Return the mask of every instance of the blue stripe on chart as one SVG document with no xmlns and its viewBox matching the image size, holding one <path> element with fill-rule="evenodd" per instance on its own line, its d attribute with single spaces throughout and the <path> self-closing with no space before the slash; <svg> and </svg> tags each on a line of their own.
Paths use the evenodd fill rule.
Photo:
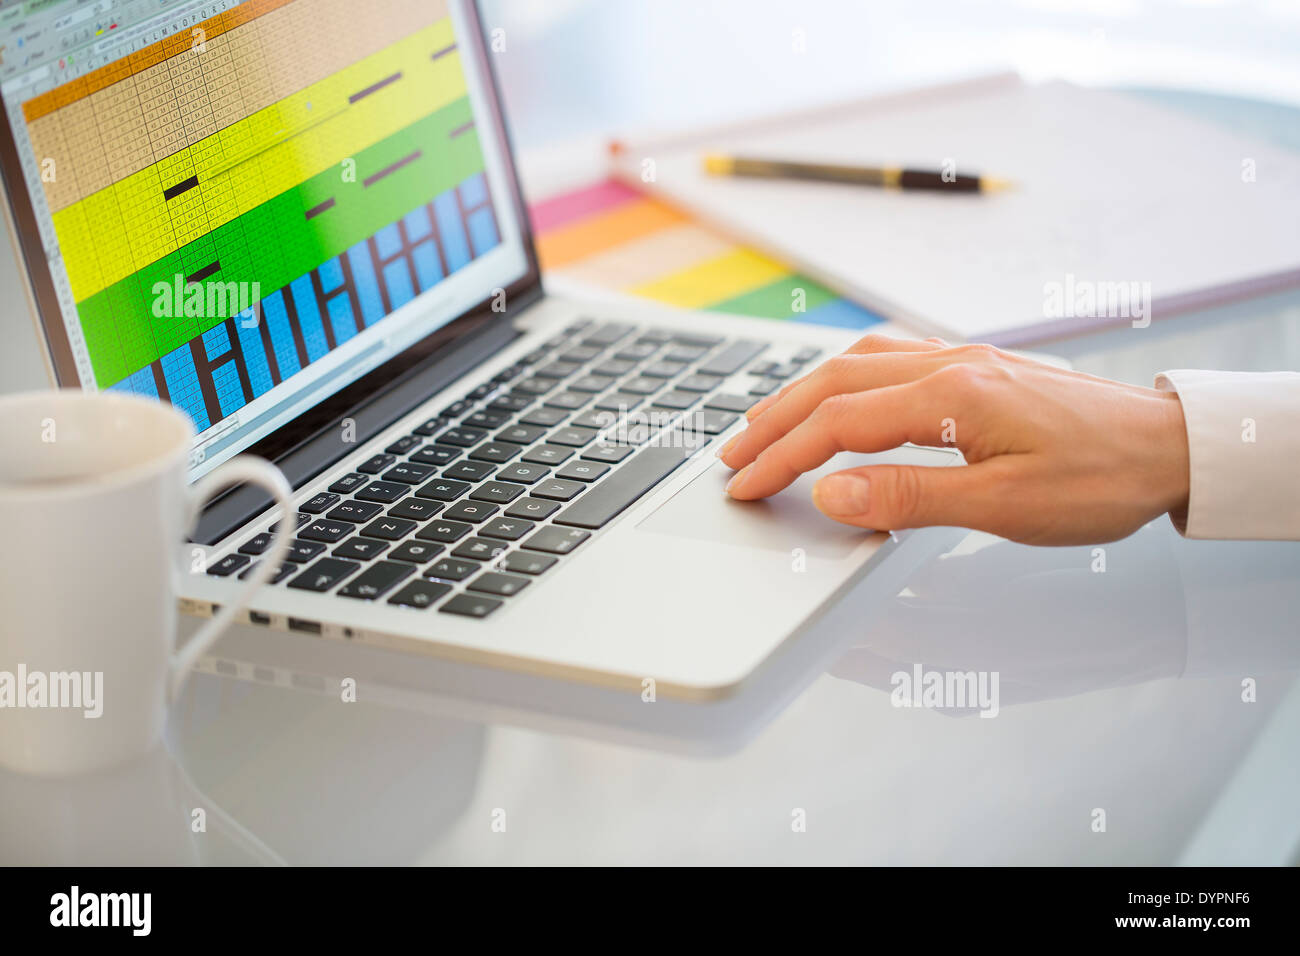
<svg viewBox="0 0 1300 956">
<path fill-rule="evenodd" d="M 353 318 L 350 300 L 347 295 L 339 295 L 327 301 L 327 308 L 329 317 L 334 334 L 336 346 L 341 345 L 349 339 L 357 334 L 356 324 Z"/>
<path fill-rule="evenodd" d="M 282 297 L 284 290 L 279 290 L 262 299 L 263 321 L 267 323 L 277 363 L 282 381 L 299 371 L 301 367 L 295 343 Z"/>
<path fill-rule="evenodd" d="M 290 286 L 297 311 L 299 327 L 301 330 L 309 362 L 313 362 L 324 356 L 329 351 L 322 324 L 322 320 L 309 273 L 294 280 Z"/>
<path fill-rule="evenodd" d="M 189 343 L 187 343 L 160 358 L 164 376 L 172 403 L 190 415 L 199 431 L 206 429 L 210 424 L 193 361 Z"/>
<path fill-rule="evenodd" d="M 452 273 L 470 261 L 471 256 L 453 189 L 435 198 L 434 205 L 448 271 Z"/>
<path fill-rule="evenodd" d="M 415 247 L 411 254 L 416 268 L 417 276 L 421 291 L 426 291 L 443 278 L 436 248 L 433 241 L 429 240 Z"/>
<path fill-rule="evenodd" d="M 254 399 L 272 388 L 273 384 L 263 342 L 258 324 L 258 311 L 256 306 L 242 312 L 234 318 L 240 345 L 248 373 L 251 388 Z"/>
<path fill-rule="evenodd" d="M 403 259 L 398 259 L 384 267 L 384 279 L 393 311 L 414 298 L 415 293 L 412 287 L 407 262 Z"/>
<path fill-rule="evenodd" d="M 379 287 L 374 273 L 367 241 L 363 240 L 346 251 L 353 276 L 354 287 L 359 299 L 363 319 L 366 326 L 370 326 L 383 317 L 384 313 Z"/>
<path fill-rule="evenodd" d="M 469 230 L 474 250 L 475 257 L 480 256 L 497 245 L 499 241 L 497 231 L 492 212 L 489 208 L 484 207 L 468 215 Z"/>
</svg>

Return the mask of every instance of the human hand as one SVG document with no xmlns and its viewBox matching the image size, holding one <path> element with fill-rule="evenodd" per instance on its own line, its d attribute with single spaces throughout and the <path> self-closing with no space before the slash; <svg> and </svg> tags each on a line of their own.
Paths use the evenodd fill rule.
<svg viewBox="0 0 1300 956">
<path fill-rule="evenodd" d="M 819 510 L 838 521 L 866 528 L 892 530 L 933 525 L 952 525 L 982 530 L 1024 543 L 1062 545 L 1109 541 L 1125 537 L 1156 516 L 1186 509 L 1189 483 L 1188 447 L 1181 405 L 1175 393 L 1128 385 L 1018 357 L 986 345 L 949 346 L 941 340 L 911 341 L 868 335 L 848 350 L 749 409 L 747 429 L 724 446 L 718 457 L 738 471 L 726 488 L 731 497 L 746 501 L 771 496 L 841 451 L 880 452 L 905 444 L 958 447 L 968 463 L 965 467 L 871 466 L 843 470 L 819 480 L 812 495 Z"/>
</svg>

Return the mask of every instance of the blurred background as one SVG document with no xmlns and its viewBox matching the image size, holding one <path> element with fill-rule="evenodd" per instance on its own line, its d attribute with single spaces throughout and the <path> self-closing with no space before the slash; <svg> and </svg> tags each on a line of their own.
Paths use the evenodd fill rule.
<svg viewBox="0 0 1300 956">
<path fill-rule="evenodd" d="M 1219 107 L 1229 121 L 1235 112 L 1269 110 L 1269 104 L 1300 105 L 1300 0 L 706 0 L 483 0 L 486 25 L 504 30 L 505 48 L 498 59 L 517 147 L 537 157 L 560 142 L 691 126 L 1004 70 L 1015 70 L 1030 80 L 1061 78 L 1087 85 L 1164 90 L 1174 106 L 1182 92 L 1221 94 Z"/>
</svg>

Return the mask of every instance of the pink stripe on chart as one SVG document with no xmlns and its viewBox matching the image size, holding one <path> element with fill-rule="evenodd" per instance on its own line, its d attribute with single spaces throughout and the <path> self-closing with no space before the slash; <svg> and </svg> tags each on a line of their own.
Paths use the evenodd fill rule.
<svg viewBox="0 0 1300 956">
<path fill-rule="evenodd" d="M 559 195 L 530 205 L 529 212 L 535 233 L 540 235 L 572 222 L 603 212 L 641 197 L 637 191 L 617 181 L 611 179 Z"/>
</svg>

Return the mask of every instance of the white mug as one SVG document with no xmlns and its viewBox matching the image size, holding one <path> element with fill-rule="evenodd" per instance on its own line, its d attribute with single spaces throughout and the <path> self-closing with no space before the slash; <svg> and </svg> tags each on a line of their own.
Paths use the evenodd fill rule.
<svg viewBox="0 0 1300 956">
<path fill-rule="evenodd" d="M 286 557 L 294 528 L 291 491 L 279 469 L 258 458 L 237 456 L 191 486 L 187 484 L 188 456 L 195 433 L 189 418 L 168 404 L 135 396 L 65 390 L 27 393 L 0 398 L 0 766 L 26 773 L 70 775 L 117 764 L 149 753 L 161 740 L 168 704 L 177 698 L 189 671 Z M 224 606 L 178 652 L 176 648 L 178 575 L 196 571 L 183 560 L 182 544 L 205 500 L 224 487 L 241 482 L 257 484 L 272 495 L 281 508 L 278 532 L 257 566 Z"/>
</svg>

